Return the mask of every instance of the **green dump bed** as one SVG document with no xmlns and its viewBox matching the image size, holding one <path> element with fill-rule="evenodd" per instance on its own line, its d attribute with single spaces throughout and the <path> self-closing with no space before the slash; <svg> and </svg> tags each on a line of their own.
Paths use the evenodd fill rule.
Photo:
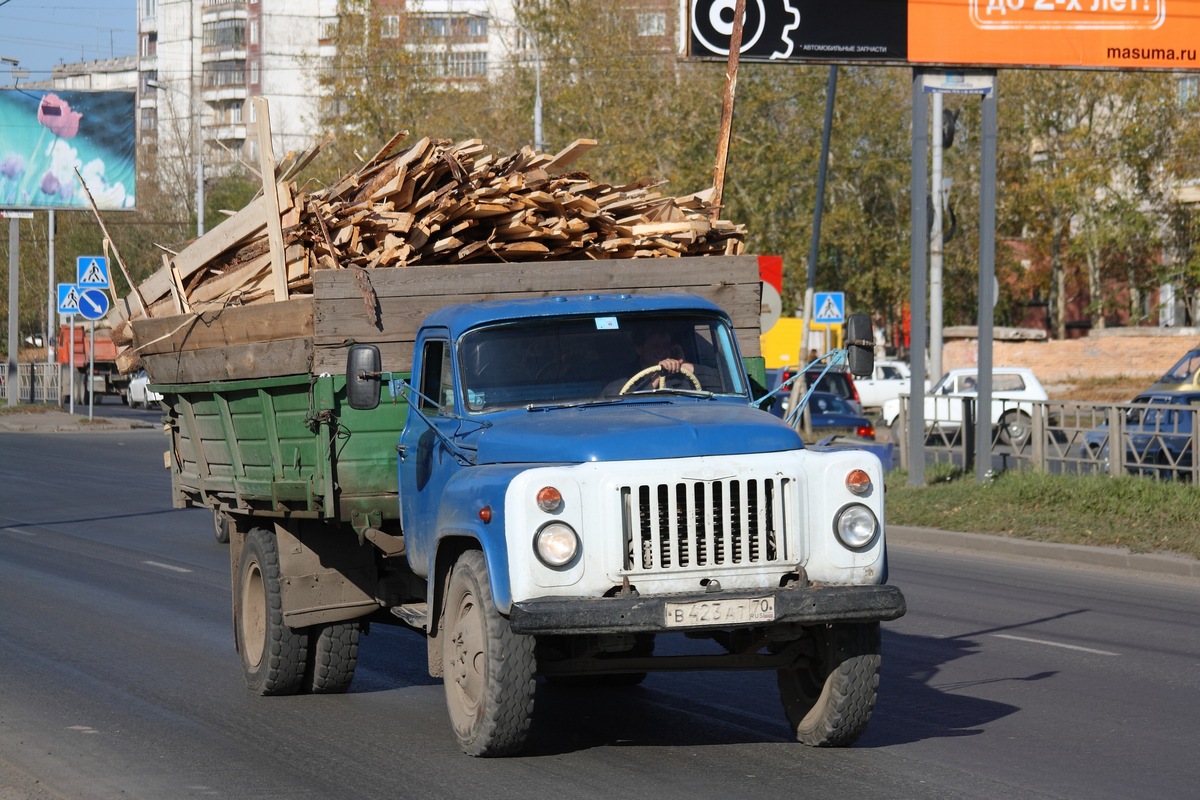
<svg viewBox="0 0 1200 800">
<path fill-rule="evenodd" d="M 158 386 L 167 407 L 171 439 L 170 462 L 176 507 L 202 505 L 261 515 L 343 520 L 363 527 L 398 517 L 397 442 L 407 414 L 407 403 L 387 396 L 374 411 L 357 411 L 346 405 L 344 375 L 294 376 Z"/>
</svg>

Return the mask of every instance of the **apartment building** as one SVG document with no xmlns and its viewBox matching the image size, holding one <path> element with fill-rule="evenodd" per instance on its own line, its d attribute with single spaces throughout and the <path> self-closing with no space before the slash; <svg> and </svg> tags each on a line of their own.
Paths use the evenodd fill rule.
<svg viewBox="0 0 1200 800">
<path fill-rule="evenodd" d="M 252 164 L 257 158 L 256 130 L 248 98 L 261 95 L 269 101 L 275 150 L 299 150 L 312 143 L 316 109 L 312 76 L 322 52 L 322 32 L 336 21 L 337 0 L 289 0 L 286 4 L 269 0 L 139 0 L 139 129 L 143 139 L 157 142 L 160 157 L 194 150 L 199 140 L 206 166 L 213 175 L 242 159 Z"/>
</svg>

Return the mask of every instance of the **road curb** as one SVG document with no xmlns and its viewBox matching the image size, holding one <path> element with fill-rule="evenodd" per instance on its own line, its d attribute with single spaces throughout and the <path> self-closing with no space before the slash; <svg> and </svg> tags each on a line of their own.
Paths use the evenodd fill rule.
<svg viewBox="0 0 1200 800">
<path fill-rule="evenodd" d="M 1150 573 L 1160 575 L 1185 578 L 1200 578 L 1200 560 L 1177 554 L 1143 553 L 1132 553 L 1125 548 L 1105 547 L 1042 542 L 997 535 L 959 532 L 895 525 L 888 525 L 887 532 L 889 542 L 900 545 L 909 544 L 1000 555 L 1017 556 Z"/>
<path fill-rule="evenodd" d="M 83 415 L 54 410 L 54 411 L 6 414 L 0 415 L 0 432 L 94 432 L 137 429 L 152 429 L 160 426 L 148 421 L 94 416 L 90 421 Z"/>
</svg>

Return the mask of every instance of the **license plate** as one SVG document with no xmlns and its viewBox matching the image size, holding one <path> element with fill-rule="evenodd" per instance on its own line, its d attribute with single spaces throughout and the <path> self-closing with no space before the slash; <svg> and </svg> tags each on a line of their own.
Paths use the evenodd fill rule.
<svg viewBox="0 0 1200 800">
<path fill-rule="evenodd" d="M 665 623 L 667 628 L 684 627 L 711 626 L 768 622 L 775 620 L 775 600 L 773 596 L 754 598 L 737 598 L 717 600 L 708 600 L 685 603 L 667 603 L 665 607 Z"/>
</svg>

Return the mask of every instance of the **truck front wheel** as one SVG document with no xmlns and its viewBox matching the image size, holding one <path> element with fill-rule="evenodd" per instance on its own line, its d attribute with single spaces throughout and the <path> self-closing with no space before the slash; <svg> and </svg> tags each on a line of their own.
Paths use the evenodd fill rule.
<svg viewBox="0 0 1200 800">
<path fill-rule="evenodd" d="M 444 682 L 450 721 L 461 748 L 468 755 L 489 757 L 515 754 L 524 746 L 532 715 L 535 683 L 534 637 L 513 634 L 507 619 L 496 610 L 491 591 L 485 559 L 481 552 L 473 550 L 462 554 L 453 567 L 445 603 L 443 639 Z"/>
<path fill-rule="evenodd" d="M 300 692 L 306 673 L 308 632 L 293 630 L 283 623 L 279 559 L 276 538 L 265 530 L 256 528 L 246 535 L 238 568 L 238 607 L 235 614 L 236 637 L 247 687 L 261 695 L 288 695 Z"/>
<path fill-rule="evenodd" d="M 859 624 L 835 624 L 816 629 L 814 637 L 815 651 L 812 658 L 798 666 L 778 670 L 778 683 L 786 716 L 799 741 L 810 746 L 838 747 L 849 746 L 865 731 L 873 710 L 877 692 L 881 660 L 879 622 Z"/>
</svg>

